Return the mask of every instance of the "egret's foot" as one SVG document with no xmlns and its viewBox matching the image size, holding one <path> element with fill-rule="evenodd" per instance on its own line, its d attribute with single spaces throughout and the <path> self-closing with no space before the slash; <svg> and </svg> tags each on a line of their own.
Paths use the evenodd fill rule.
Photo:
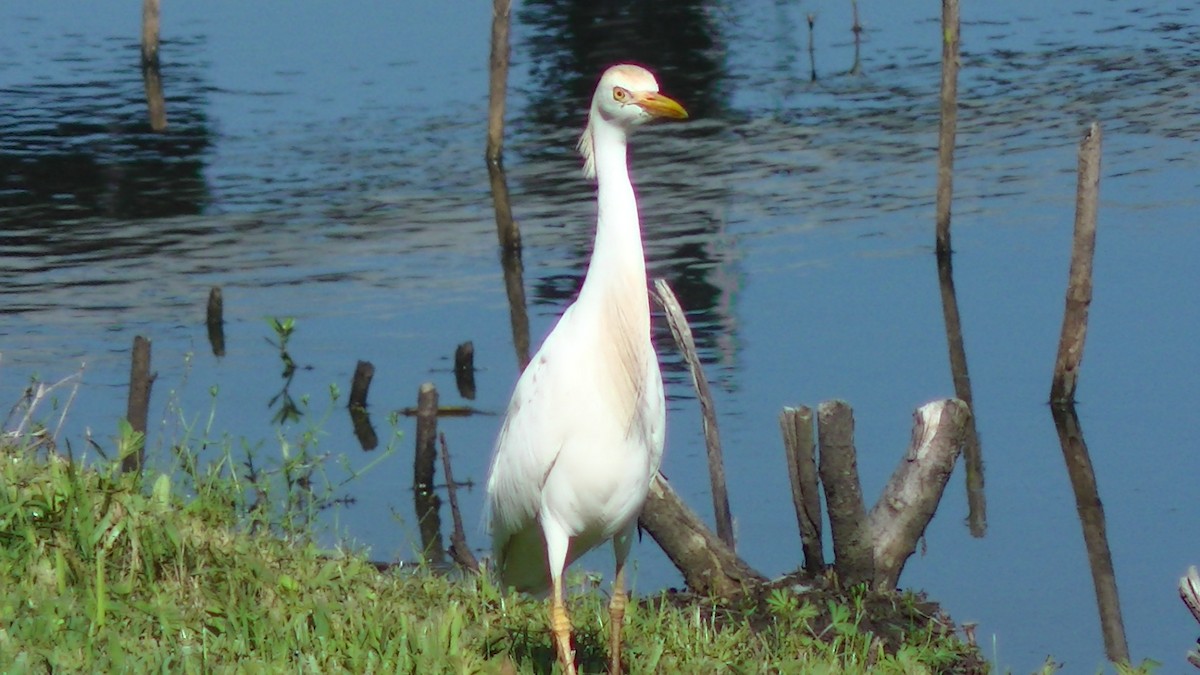
<svg viewBox="0 0 1200 675">
<path fill-rule="evenodd" d="M 550 617 L 551 628 L 559 661 L 563 668 L 564 675 L 576 675 L 574 651 L 571 646 L 571 634 L 572 626 L 564 605 L 555 602 L 551 604 Z"/>
</svg>

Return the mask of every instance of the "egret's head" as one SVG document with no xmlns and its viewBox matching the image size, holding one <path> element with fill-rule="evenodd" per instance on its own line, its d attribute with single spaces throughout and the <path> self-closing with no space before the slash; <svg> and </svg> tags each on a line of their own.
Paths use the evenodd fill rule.
<svg viewBox="0 0 1200 675">
<path fill-rule="evenodd" d="M 658 83 L 653 75 L 643 67 L 629 64 L 611 66 L 601 77 L 593 98 L 588 124 L 579 142 L 578 148 L 585 160 L 584 175 L 590 178 L 596 176 L 593 158 L 594 127 L 599 124 L 609 124 L 627 132 L 636 126 L 655 119 L 684 119 L 688 117 L 686 110 L 676 101 L 659 93 Z"/>
<path fill-rule="evenodd" d="M 677 102 L 661 94 L 655 77 L 647 70 L 639 66 L 626 64 L 611 67 L 602 75 L 593 98 L 591 115 L 600 114 L 604 119 L 629 128 L 657 118 L 684 119 L 689 116 L 684 108 Z"/>
</svg>

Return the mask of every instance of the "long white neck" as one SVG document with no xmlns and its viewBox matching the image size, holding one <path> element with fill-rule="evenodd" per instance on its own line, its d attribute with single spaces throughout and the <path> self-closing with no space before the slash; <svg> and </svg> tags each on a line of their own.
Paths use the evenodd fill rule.
<svg viewBox="0 0 1200 675">
<path fill-rule="evenodd" d="M 598 221 L 592 258 L 580 296 L 603 295 L 592 302 L 601 304 L 620 303 L 621 312 L 637 331 L 649 335 L 649 312 L 644 255 L 636 199 L 628 173 L 626 135 L 623 130 L 602 119 L 595 119 L 590 124 L 592 158 L 598 184 Z"/>
</svg>

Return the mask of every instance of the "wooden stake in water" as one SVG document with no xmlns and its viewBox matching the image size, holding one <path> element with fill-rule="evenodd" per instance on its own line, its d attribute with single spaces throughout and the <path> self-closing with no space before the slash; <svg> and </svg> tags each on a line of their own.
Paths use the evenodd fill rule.
<svg viewBox="0 0 1200 675">
<path fill-rule="evenodd" d="M 151 344 L 149 340 L 139 335 L 134 338 L 132 352 L 130 380 L 127 407 L 127 419 L 134 432 L 142 434 L 143 440 L 136 452 L 131 453 L 122 458 L 121 467 L 122 472 L 140 472 L 144 458 L 144 440 L 147 427 L 150 394 L 155 375 L 150 369 L 151 359 Z"/>
<path fill-rule="evenodd" d="M 158 54 L 160 25 L 160 0 L 143 0 L 141 50 L 143 65 L 157 65 L 159 60 Z"/>
<path fill-rule="evenodd" d="M 486 158 L 490 164 L 501 164 L 503 149 L 503 136 L 507 75 L 509 64 L 509 29 L 511 10 L 511 0 L 493 0 L 493 17 L 491 35 L 491 47 L 489 61 L 489 98 Z"/>
<path fill-rule="evenodd" d="M 455 351 L 455 363 L 454 367 L 456 386 L 461 396 L 468 400 L 474 400 L 476 395 L 476 385 L 474 375 L 475 371 L 474 362 L 474 347 L 472 341 L 467 341 L 458 345 Z"/>
<path fill-rule="evenodd" d="M 1093 289 L 1092 275 L 1095 244 L 1102 133 L 1098 122 L 1093 122 L 1080 144 L 1078 160 L 1078 179 L 1073 243 L 1063 323 L 1050 393 L 1050 401 L 1055 404 L 1073 402 L 1085 343 L 1088 315 Z"/>
<path fill-rule="evenodd" d="M 441 541 L 439 508 L 441 503 L 434 491 L 438 405 L 438 392 L 432 383 L 426 382 L 419 386 L 417 413 L 416 445 L 414 456 L 414 476 L 413 483 L 415 510 L 417 515 L 424 559 L 431 564 L 444 564 L 445 554 Z"/>
<path fill-rule="evenodd" d="M 951 250 L 951 237 L 950 233 L 952 189 L 953 157 L 956 133 L 957 101 L 957 83 L 959 48 L 960 24 L 958 0 L 942 0 L 942 65 L 938 154 L 938 175 L 936 199 L 936 249 L 939 254 L 948 254 Z"/>
<path fill-rule="evenodd" d="M 509 28 L 511 12 L 511 0 L 493 0 L 493 14 L 489 68 L 489 97 L 487 143 L 485 157 L 489 170 L 496 213 L 497 233 L 501 247 L 506 250 L 520 249 L 520 228 L 513 218 L 509 206 L 507 185 L 503 170 L 503 140 L 507 82 L 509 66 Z"/>
</svg>

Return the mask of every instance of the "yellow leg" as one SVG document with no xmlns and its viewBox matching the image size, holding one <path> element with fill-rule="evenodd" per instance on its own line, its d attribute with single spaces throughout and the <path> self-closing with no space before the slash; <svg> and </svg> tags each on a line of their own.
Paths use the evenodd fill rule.
<svg viewBox="0 0 1200 675">
<path fill-rule="evenodd" d="M 550 622 L 559 662 L 562 666 L 565 675 L 576 675 L 574 659 L 574 652 L 571 646 L 571 623 L 565 607 L 561 578 L 555 576 L 552 581 L 553 589 L 550 610 Z"/>
<path fill-rule="evenodd" d="M 618 564 L 613 584 L 613 590 L 609 606 L 610 618 L 610 675 L 621 675 L 622 670 L 621 663 L 621 636 L 627 598 L 624 588 L 624 564 Z"/>
</svg>

